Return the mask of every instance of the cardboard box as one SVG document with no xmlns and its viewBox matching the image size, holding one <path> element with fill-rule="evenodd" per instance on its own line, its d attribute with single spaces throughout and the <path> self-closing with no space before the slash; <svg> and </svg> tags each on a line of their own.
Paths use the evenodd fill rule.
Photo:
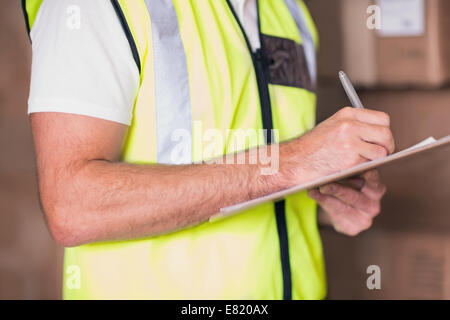
<svg viewBox="0 0 450 320">
<path fill-rule="evenodd" d="M 437 231 L 450 230 L 450 200 L 448 196 L 450 188 L 450 148 L 445 148 L 429 155 L 425 154 L 414 159 L 383 168 L 381 173 L 388 190 L 383 202 L 383 213 L 378 220 L 386 227 L 400 227 L 404 225 L 411 227 Z M 391 127 L 396 143 L 397 150 L 401 150 L 431 136 L 441 138 L 450 134 L 450 89 L 440 90 L 369 90 L 360 93 L 362 102 L 369 108 L 389 113 L 391 118 Z"/>
<path fill-rule="evenodd" d="M 391 23 L 383 22 L 383 18 L 386 7 L 380 6 L 389 0 L 341 0 L 336 1 L 322 0 L 306 1 L 319 31 L 320 45 L 318 71 L 319 79 L 323 81 L 329 81 L 337 76 L 337 72 L 342 69 L 348 74 L 354 84 L 361 87 L 440 87 L 450 81 L 450 18 L 450 0 L 416 0 L 425 2 L 422 10 L 423 19 L 413 17 L 413 26 L 423 20 L 423 33 L 411 33 L 406 37 L 400 32 L 387 35 L 382 32 L 395 22 L 396 13 L 391 11 Z M 368 8 L 373 5 L 378 5 L 381 13 L 381 30 L 367 28 L 367 22 L 373 11 L 368 12 Z M 406 0 L 395 1 L 399 3 Z"/>
<path fill-rule="evenodd" d="M 354 238 L 347 237 L 339 234 L 330 229 L 322 229 L 321 233 L 325 255 L 328 283 L 328 299 L 450 299 L 450 233 L 434 233 L 404 229 L 400 230 L 383 229 L 375 227 Z M 380 283 L 381 287 L 370 289 L 367 285 L 367 280 L 374 273 L 367 267 L 374 266 L 379 267 Z"/>
<path fill-rule="evenodd" d="M 390 291 L 385 298 L 422 299 L 450 299 L 450 235 L 441 234 L 435 234 L 415 232 L 407 233 L 403 232 L 395 232 L 388 234 L 390 247 L 388 254 L 381 255 L 379 259 L 390 259 L 392 273 L 387 275 L 387 279 L 390 283 Z"/>
<path fill-rule="evenodd" d="M 373 227 L 355 238 L 348 237 L 338 234 L 331 229 L 323 228 L 321 232 L 326 262 L 329 292 L 328 299 L 450 299 L 450 199 L 448 191 L 450 187 L 450 149 L 446 148 L 438 152 L 387 167 L 381 170 L 382 177 L 389 190 L 383 200 L 381 214 L 375 219 Z M 364 90 L 359 94 L 366 107 L 387 112 L 391 115 L 391 125 L 398 149 L 403 149 L 432 135 L 438 138 L 450 134 L 450 88 L 439 90 Z M 338 109 L 333 102 L 340 99 L 339 89 L 335 92 L 331 87 L 319 92 L 319 109 L 328 108 L 328 116 Z M 381 269 L 381 290 L 369 290 L 365 284 L 369 275 L 366 271 L 369 265 L 378 265 Z"/>
<path fill-rule="evenodd" d="M 341 17 L 342 47 L 342 67 L 350 78 L 353 84 L 366 87 L 371 87 L 376 86 L 378 81 L 376 37 L 376 32 L 367 28 L 367 20 L 368 16 L 367 11 L 368 7 L 374 3 L 370 0 L 338 0 L 341 4 L 340 13 Z"/>
<path fill-rule="evenodd" d="M 443 85 L 450 79 L 450 74 L 448 66 L 448 62 L 450 58 L 448 47 L 449 34 L 450 30 L 447 17 L 450 13 L 449 0 L 425 0 L 424 13 L 425 17 L 424 24 L 425 29 L 423 35 L 413 36 L 386 36 L 378 35 L 376 38 L 376 48 L 378 71 L 378 84 L 385 86 L 413 86 L 436 87 Z"/>
</svg>

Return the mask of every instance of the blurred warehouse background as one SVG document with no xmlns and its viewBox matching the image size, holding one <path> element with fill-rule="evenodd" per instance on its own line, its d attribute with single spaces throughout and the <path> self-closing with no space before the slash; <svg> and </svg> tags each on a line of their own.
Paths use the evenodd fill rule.
<svg viewBox="0 0 450 320">
<path fill-rule="evenodd" d="M 450 19 L 450 0 L 384 0 L 380 1 L 362 0 L 307 0 L 308 5 L 318 26 L 321 42 L 319 62 L 318 122 L 337 111 L 340 106 L 349 104 L 337 79 L 339 69 L 345 70 L 359 90 L 361 99 L 367 107 L 388 112 L 391 116 L 391 123 L 398 150 L 404 149 L 430 136 L 439 138 L 450 134 Z M 446 148 L 437 152 L 392 165 L 381 170 L 382 176 L 388 187 L 388 193 L 384 199 L 382 212 L 370 230 L 354 238 L 343 237 L 329 229 L 323 229 L 322 234 L 327 266 L 330 299 L 415 299 L 419 298 L 450 299 L 450 149 Z M 366 285 L 367 269 L 371 265 L 378 265 L 381 270 L 381 290 L 369 290 Z M 380 10 L 382 30 L 369 29 L 367 23 L 372 26 L 375 10 Z M 377 8 L 369 7 L 376 4 Z"/>
<path fill-rule="evenodd" d="M 48 234 L 38 201 L 33 148 L 30 129 L 27 117 L 27 105 L 31 59 L 31 46 L 26 32 L 20 0 L 7 0 L 2 2 L 3 7 L 0 11 L 0 146 L 1 153 L 0 162 L 0 299 L 46 299 L 60 297 L 61 261 L 61 249 L 57 247 Z"/>
<path fill-rule="evenodd" d="M 325 119 L 348 103 L 337 78 L 338 70 L 345 70 L 361 93 L 361 99 L 367 107 L 388 112 L 391 116 L 398 151 L 431 136 L 439 138 L 450 134 L 450 27 L 450 0 L 305 0 L 317 24 L 320 36 L 318 121 Z M 384 168 L 381 172 L 389 191 L 384 201 L 382 213 L 376 220 L 373 228 L 354 238 L 341 236 L 329 228 L 321 228 L 327 266 L 330 299 L 412 299 L 423 298 L 450 299 L 450 149 L 447 148 Z M 0 170 L 0 299 L 60 299 L 62 251 L 50 238 L 38 202 L 32 141 L 26 110 L 27 106 L 31 52 L 19 0 L 5 0 L 0 14 Z M 369 290 L 366 285 L 367 269 L 371 265 L 378 265 L 381 270 L 381 290 Z M 367 22 L 376 11 L 366 11 L 373 4 L 378 4 L 382 19 L 382 31 L 368 28 Z"/>
</svg>

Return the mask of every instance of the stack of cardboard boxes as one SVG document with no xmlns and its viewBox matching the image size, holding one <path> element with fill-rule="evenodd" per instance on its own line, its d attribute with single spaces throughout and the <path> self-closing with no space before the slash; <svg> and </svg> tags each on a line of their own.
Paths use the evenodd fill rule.
<svg viewBox="0 0 450 320">
<path fill-rule="evenodd" d="M 360 92 L 361 99 L 367 107 L 384 111 L 390 114 L 398 151 L 431 136 L 439 138 L 450 134 L 450 29 L 450 1 L 446 0 L 311 0 L 306 2 L 318 27 L 320 37 L 318 107 L 318 121 L 325 119 L 344 105 L 349 104 L 336 76 L 339 70 L 344 70 Z M 323 229 L 322 234 L 327 263 L 329 283 L 329 298 L 450 298 L 450 159 L 450 149 L 445 149 L 384 168 L 380 171 L 389 191 L 384 200 L 382 212 L 372 229 L 355 238 L 348 238 L 337 235 L 330 229 Z M 366 267 L 372 264 L 379 265 L 382 273 L 382 290 L 369 290 L 366 285 Z"/>
<path fill-rule="evenodd" d="M 395 230 L 377 227 L 370 231 L 366 232 L 355 238 L 350 238 L 333 232 L 327 231 L 322 233 L 324 250 L 326 256 L 328 279 L 328 299 L 450 299 L 450 237 L 444 233 L 417 230 L 413 232 L 409 229 L 403 230 Z M 379 266 L 380 284 L 379 289 L 367 285 L 367 281 L 373 284 L 370 278 L 374 273 L 370 266 Z"/>
<path fill-rule="evenodd" d="M 404 88 L 408 87 L 425 88 L 436 88 L 441 87 L 450 81 L 450 25 L 448 17 L 450 10 L 450 1 L 442 0 L 339 0 L 335 1 L 317 0 L 307 2 L 313 14 L 320 31 L 321 42 L 319 74 L 323 78 L 335 78 L 337 71 L 341 68 L 345 70 L 355 85 L 370 88 Z"/>
</svg>

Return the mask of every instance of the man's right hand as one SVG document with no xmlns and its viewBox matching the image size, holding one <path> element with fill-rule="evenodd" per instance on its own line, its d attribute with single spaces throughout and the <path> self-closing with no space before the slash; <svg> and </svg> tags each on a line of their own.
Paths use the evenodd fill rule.
<svg viewBox="0 0 450 320">
<path fill-rule="evenodd" d="M 280 167 L 283 178 L 290 184 L 294 185 L 313 180 L 319 177 L 331 174 L 367 161 L 383 157 L 394 152 L 395 146 L 393 137 L 390 127 L 390 118 L 386 113 L 367 109 L 360 109 L 345 107 L 304 135 L 283 145 L 280 149 Z"/>
</svg>

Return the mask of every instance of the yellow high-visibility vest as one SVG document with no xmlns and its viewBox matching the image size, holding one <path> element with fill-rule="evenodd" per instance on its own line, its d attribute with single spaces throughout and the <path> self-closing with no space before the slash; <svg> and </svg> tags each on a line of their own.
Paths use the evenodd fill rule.
<svg viewBox="0 0 450 320">
<path fill-rule="evenodd" d="M 279 136 L 268 132 L 265 143 L 285 141 L 301 135 L 315 125 L 316 48 L 318 41 L 315 27 L 303 0 L 258 0 L 260 49 L 253 53 L 243 29 L 228 0 L 111 0 L 122 24 L 140 75 L 140 86 L 136 97 L 132 123 L 128 131 L 122 154 L 122 161 L 143 164 L 164 163 L 168 164 L 195 163 L 205 160 L 205 141 L 197 138 L 206 130 L 213 129 L 225 134 L 229 129 L 278 129 Z M 164 235 L 127 241 L 101 242 L 65 249 L 64 274 L 64 298 L 69 299 L 320 299 L 327 295 L 322 248 L 316 220 L 316 203 L 302 192 L 279 202 L 264 204 L 236 215 Z M 228 138 L 210 155 L 217 156 L 262 144 L 249 141 L 238 147 Z M 23 0 L 28 29 L 32 28 L 42 0 Z M 188 133 L 190 138 L 181 144 L 182 148 L 173 154 L 180 144 L 179 136 L 173 132 Z"/>
</svg>

